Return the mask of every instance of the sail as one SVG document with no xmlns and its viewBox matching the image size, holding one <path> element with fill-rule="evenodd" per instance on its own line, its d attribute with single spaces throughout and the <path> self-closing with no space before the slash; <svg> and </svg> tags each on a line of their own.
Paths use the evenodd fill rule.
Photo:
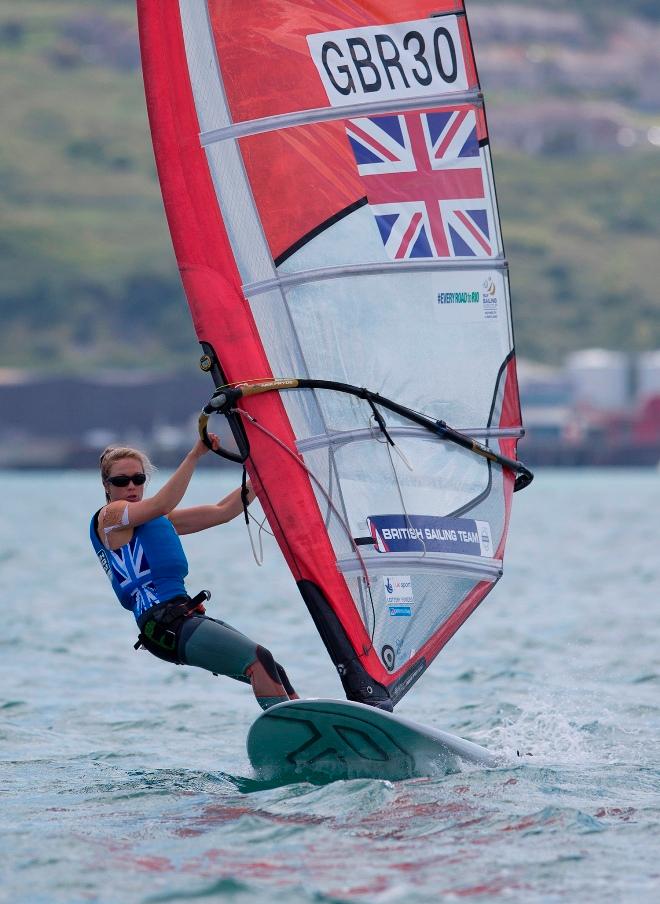
<svg viewBox="0 0 660 904">
<path fill-rule="evenodd" d="M 350 0 L 344 4 L 320 0 L 137 0 L 147 104 L 159 176 L 174 248 L 198 337 L 216 386 L 258 383 L 274 391 L 237 395 L 224 407 L 273 531 L 350 699 L 399 701 L 500 578 L 516 470 L 516 443 L 522 432 L 515 364 L 507 269 L 499 223 L 485 116 L 463 3 L 458 0 Z M 298 378 L 295 384 L 275 383 L 272 378 Z"/>
</svg>

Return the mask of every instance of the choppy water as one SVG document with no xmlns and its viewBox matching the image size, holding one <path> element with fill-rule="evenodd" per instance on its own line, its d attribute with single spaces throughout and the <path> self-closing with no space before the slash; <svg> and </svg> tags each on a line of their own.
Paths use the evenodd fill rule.
<svg viewBox="0 0 660 904">
<path fill-rule="evenodd" d="M 114 599 L 86 539 L 87 518 L 101 499 L 95 476 L 86 474 L 0 474 L 0 593 L 4 614 L 0 643 L 0 902 L 171 902 L 191 900 L 300 902 L 557 901 L 656 901 L 660 896 L 660 575 L 657 508 L 660 502 L 660 475 L 652 472 L 580 472 L 541 472 L 532 487 L 516 497 L 505 577 L 396 712 L 478 741 L 499 752 L 532 751 L 534 756 L 509 768 L 393 783 L 369 780 L 268 788 L 253 781 L 244 751 L 245 734 L 258 711 L 247 687 L 191 669 L 175 668 L 131 649 L 136 630 Z M 254 566 L 241 521 L 186 539 L 194 588 L 213 588 L 212 611 L 269 645 L 304 695 L 341 696 L 340 685 L 273 542 L 268 543 L 264 568 Z M 208 502 L 230 489 L 233 475 L 197 474 L 187 499 Z"/>
</svg>

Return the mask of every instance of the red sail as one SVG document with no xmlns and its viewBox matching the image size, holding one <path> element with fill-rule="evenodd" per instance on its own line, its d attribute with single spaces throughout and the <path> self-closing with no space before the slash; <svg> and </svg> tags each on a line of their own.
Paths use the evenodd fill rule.
<svg viewBox="0 0 660 904">
<path fill-rule="evenodd" d="M 496 453 L 513 459 L 521 430 L 506 268 L 496 207 L 486 121 L 462 2 L 335 2 L 271 0 L 209 2 L 137 0 L 146 97 L 158 171 L 173 244 L 198 338 L 213 360 L 216 385 L 288 376 L 362 385 L 468 433 Z M 369 403 L 330 390 L 308 390 L 255 396 L 241 402 L 240 424 L 250 446 L 247 466 L 279 544 L 351 699 L 400 699 L 499 578 L 515 477 L 510 469 L 442 441 L 395 413 L 387 416 L 387 442 Z"/>
</svg>

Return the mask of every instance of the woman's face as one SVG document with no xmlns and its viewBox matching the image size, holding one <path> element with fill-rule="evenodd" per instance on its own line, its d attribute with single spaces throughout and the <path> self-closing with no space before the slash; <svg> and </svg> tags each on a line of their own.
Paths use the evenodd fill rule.
<svg viewBox="0 0 660 904">
<path fill-rule="evenodd" d="M 111 464 L 108 476 L 104 485 L 110 501 L 116 501 L 139 502 L 143 497 L 145 482 L 138 486 L 131 479 L 126 486 L 117 486 L 112 483 L 112 478 L 119 478 L 123 484 L 121 478 L 136 477 L 140 479 L 144 477 L 143 465 L 140 459 L 133 457 L 127 457 L 116 460 Z"/>
</svg>

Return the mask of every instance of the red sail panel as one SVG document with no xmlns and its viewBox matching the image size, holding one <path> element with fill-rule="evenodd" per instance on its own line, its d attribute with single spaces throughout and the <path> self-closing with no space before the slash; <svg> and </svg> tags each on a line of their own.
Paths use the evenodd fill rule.
<svg viewBox="0 0 660 904">
<path fill-rule="evenodd" d="M 397 3 L 395 8 L 388 2 L 349 2 L 337 3 L 332 0 L 268 0 L 247 4 L 241 0 L 230 2 L 209 2 L 209 10 L 215 42 L 223 72 L 225 89 L 233 121 L 251 120 L 289 112 L 328 106 L 328 100 L 310 57 L 307 41 L 308 34 L 346 30 L 355 27 L 425 19 L 434 14 L 464 10 L 461 0 L 439 0 L 435 2 L 421 2 L 414 0 Z M 470 87 L 476 87 L 477 81 L 474 66 L 470 60 Z M 461 36 L 467 50 L 469 42 L 465 21 L 461 25 Z"/>
</svg>

